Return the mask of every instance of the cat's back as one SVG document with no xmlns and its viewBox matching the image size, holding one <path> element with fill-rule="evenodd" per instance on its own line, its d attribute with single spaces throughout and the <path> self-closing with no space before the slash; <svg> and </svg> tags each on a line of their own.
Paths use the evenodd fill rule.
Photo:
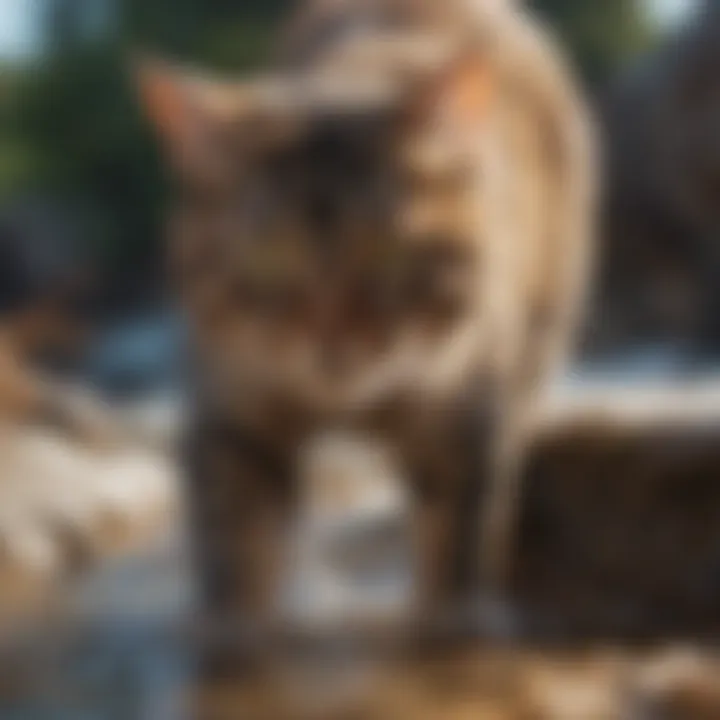
<svg viewBox="0 0 720 720">
<path fill-rule="evenodd" d="M 514 255 L 515 262 L 529 292 L 541 302 L 543 296 L 554 291 L 553 285 L 557 280 L 557 267 L 569 244 L 576 246 L 573 251 L 579 255 L 588 256 L 597 190 L 596 181 L 598 168 L 595 133 L 589 110 L 574 74 L 551 30 L 530 13 L 513 9 L 488 15 L 483 9 L 486 0 L 474 0 L 477 22 L 491 28 L 495 36 L 494 50 L 499 74 L 500 99 L 497 137 L 505 154 L 509 190 L 506 200 L 505 221 L 515 226 L 507 230 L 521 246 Z M 586 266 L 587 262 L 578 262 L 578 271 Z"/>
</svg>

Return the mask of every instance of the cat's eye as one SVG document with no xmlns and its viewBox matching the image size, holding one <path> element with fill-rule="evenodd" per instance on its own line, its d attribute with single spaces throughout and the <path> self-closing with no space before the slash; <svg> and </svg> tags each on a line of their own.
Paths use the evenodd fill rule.
<svg viewBox="0 0 720 720">
<path fill-rule="evenodd" d="M 358 294 L 359 308 L 364 314 L 374 317 L 386 317 L 395 314 L 402 309 L 403 293 L 402 281 L 399 274 L 388 273 L 380 280 L 365 283 Z"/>
</svg>

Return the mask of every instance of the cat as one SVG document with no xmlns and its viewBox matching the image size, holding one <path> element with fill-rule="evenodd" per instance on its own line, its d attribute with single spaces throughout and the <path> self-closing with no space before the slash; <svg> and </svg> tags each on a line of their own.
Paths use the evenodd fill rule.
<svg viewBox="0 0 720 720">
<path fill-rule="evenodd" d="M 157 60 L 141 62 L 138 75 L 140 98 L 162 144 L 179 193 L 171 214 L 170 266 L 191 332 L 195 378 L 188 444 L 188 490 L 203 601 L 211 617 L 224 624 L 266 628 L 273 625 L 297 491 L 295 457 L 311 434 L 332 427 L 373 434 L 394 447 L 411 490 L 418 550 L 418 617 L 435 621 L 467 610 L 482 592 L 502 595 L 508 591 L 521 459 L 529 431 L 532 405 L 567 353 L 579 315 L 591 255 L 595 174 L 592 128 L 575 83 L 551 40 L 526 15 L 497 2 L 491 12 L 450 19 L 450 2 L 425 25 L 413 23 L 416 4 L 385 28 L 387 0 L 373 4 L 329 3 L 284 34 L 285 60 L 246 82 L 214 79 Z M 334 33 L 357 8 L 371 8 L 363 33 Z"/>
</svg>

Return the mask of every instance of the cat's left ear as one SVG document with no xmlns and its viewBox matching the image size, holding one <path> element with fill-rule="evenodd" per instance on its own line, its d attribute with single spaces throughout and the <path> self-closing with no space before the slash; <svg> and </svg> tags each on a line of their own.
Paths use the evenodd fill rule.
<svg viewBox="0 0 720 720">
<path fill-rule="evenodd" d="M 135 63 L 135 80 L 141 104 L 147 117 L 153 126 L 171 162 L 177 169 L 190 172 L 201 170 L 216 153 L 221 131 L 231 122 L 242 114 L 240 88 L 233 83 L 207 78 L 164 61 L 152 59 L 141 59 Z"/>
<path fill-rule="evenodd" d="M 491 111 L 496 95 L 496 70 L 493 62 L 487 55 L 476 49 L 470 49 L 451 59 L 422 82 L 419 91 L 412 100 L 411 113 L 412 121 L 428 129 L 438 128 L 453 133 L 475 132 L 482 127 Z"/>
</svg>

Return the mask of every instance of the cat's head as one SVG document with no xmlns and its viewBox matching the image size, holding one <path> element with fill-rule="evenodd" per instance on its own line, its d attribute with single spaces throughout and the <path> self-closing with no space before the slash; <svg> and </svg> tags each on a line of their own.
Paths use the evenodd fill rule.
<svg viewBox="0 0 720 720">
<path fill-rule="evenodd" d="M 424 77 L 377 83 L 353 74 L 308 78 L 275 77 L 234 84 L 210 80 L 157 64 L 144 65 L 140 77 L 143 101 L 165 147 L 178 187 L 171 233 L 172 269 L 202 357 L 217 377 L 331 406 L 368 402 L 410 383 L 446 372 L 475 344 L 484 250 L 478 236 L 482 221 L 482 136 L 491 92 L 487 66 L 477 57 L 463 56 Z"/>
</svg>

